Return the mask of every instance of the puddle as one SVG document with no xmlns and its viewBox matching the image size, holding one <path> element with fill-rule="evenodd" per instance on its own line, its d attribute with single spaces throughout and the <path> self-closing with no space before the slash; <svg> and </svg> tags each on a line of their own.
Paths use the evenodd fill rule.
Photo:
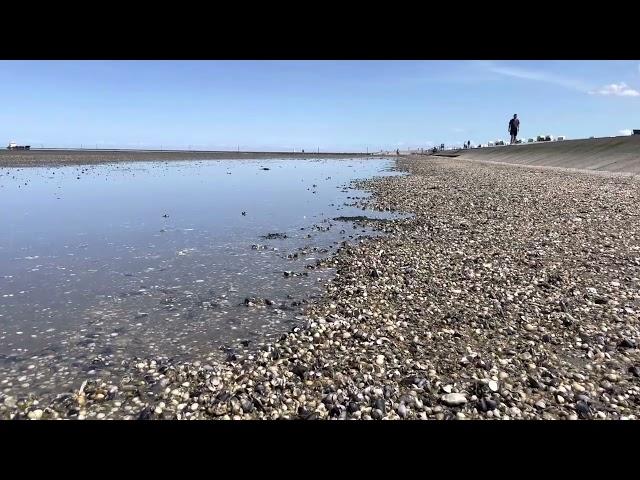
<svg viewBox="0 0 640 480">
<path fill-rule="evenodd" d="M 300 323 L 304 304 L 321 294 L 333 271 L 316 267 L 316 262 L 335 251 L 341 242 L 376 233 L 363 225 L 340 220 L 394 218 L 390 212 L 363 211 L 357 202 L 368 194 L 348 187 L 351 180 L 391 174 L 392 161 L 383 159 L 263 160 L 157 162 L 68 167 L 0 169 L 0 198 L 3 229 L 0 233 L 0 391 L 9 395 L 54 394 L 68 390 L 86 376 L 116 374 L 131 358 L 152 355 L 186 360 L 220 358 L 256 348 Z"/>
</svg>

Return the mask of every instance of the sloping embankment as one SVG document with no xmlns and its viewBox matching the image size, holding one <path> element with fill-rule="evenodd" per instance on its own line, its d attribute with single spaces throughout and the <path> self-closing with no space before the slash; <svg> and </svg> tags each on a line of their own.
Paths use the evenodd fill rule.
<svg viewBox="0 0 640 480">
<path fill-rule="evenodd" d="M 640 174 L 640 134 L 631 136 L 587 139 L 515 145 L 464 150 L 448 153 L 455 153 L 459 159 L 495 162 L 533 166 L 558 167 L 563 168 L 623 173 Z"/>
</svg>

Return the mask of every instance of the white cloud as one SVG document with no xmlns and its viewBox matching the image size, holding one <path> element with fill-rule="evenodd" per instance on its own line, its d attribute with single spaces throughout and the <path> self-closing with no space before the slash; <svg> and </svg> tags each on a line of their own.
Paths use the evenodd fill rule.
<svg viewBox="0 0 640 480">
<path fill-rule="evenodd" d="M 615 96 L 630 96 L 635 97 L 640 96 L 640 92 L 636 90 L 631 88 L 624 82 L 620 82 L 619 84 L 612 84 L 606 85 L 597 90 L 588 92 L 591 94 L 594 94 L 608 96 L 610 95 Z"/>
<path fill-rule="evenodd" d="M 529 70 L 505 65 L 496 64 L 492 62 L 481 61 L 475 63 L 494 73 L 506 76 L 527 80 L 549 83 L 575 90 L 586 92 L 591 89 L 581 80 L 565 77 L 542 71 Z"/>
<path fill-rule="evenodd" d="M 465 129 L 457 127 L 452 129 L 454 130 L 452 131 L 460 133 L 465 132 Z"/>
<path fill-rule="evenodd" d="M 622 135 L 632 135 L 633 131 L 630 129 L 624 129 L 619 131 L 619 133 Z"/>
</svg>

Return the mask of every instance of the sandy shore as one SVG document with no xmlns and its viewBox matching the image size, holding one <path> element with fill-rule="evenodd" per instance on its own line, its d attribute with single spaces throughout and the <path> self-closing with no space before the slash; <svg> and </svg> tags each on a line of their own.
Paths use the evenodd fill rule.
<svg viewBox="0 0 640 480">
<path fill-rule="evenodd" d="M 245 357 L 230 354 L 226 363 L 174 363 L 165 358 L 132 359 L 127 378 L 90 379 L 78 390 L 45 405 L 31 399 L 0 398 L 1 418 L 157 418 L 248 419 L 252 418 L 429 419 L 636 419 L 640 414 L 640 224 L 639 184 L 635 179 L 433 158 L 426 160 L 398 159 L 398 168 L 408 171 L 410 176 L 381 178 L 361 184 L 376 193 L 370 201 L 373 207 L 413 213 L 413 218 L 379 224 L 389 235 L 342 248 L 330 262 L 339 274 L 329 283 L 322 301 L 308 309 L 309 325 L 294 329 L 268 348 Z"/>
<path fill-rule="evenodd" d="M 89 150 L 46 150 L 12 151 L 4 149 L 0 151 L 0 168 L 15 167 L 61 166 L 72 165 L 89 165 L 122 162 L 149 161 L 200 160 L 264 159 L 277 158 L 352 158 L 366 156 L 361 154 L 333 153 L 286 153 L 242 152 L 212 152 L 190 151 L 141 151 L 129 150 L 111 151 Z"/>
</svg>

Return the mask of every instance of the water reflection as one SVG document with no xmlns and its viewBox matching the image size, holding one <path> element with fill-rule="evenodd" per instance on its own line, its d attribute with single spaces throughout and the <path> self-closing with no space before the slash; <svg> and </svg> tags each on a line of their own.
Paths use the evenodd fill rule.
<svg viewBox="0 0 640 480">
<path fill-rule="evenodd" d="M 389 174 L 390 161 L 382 159 L 281 160 L 158 162 L 75 167 L 4 169 L 0 172 L 0 201 L 2 205 L 0 243 L 0 390 L 8 394 L 51 393 L 68 389 L 79 372 L 108 374 L 121 368 L 121 362 L 135 356 L 162 355 L 179 358 L 209 357 L 248 350 L 278 335 L 299 319 L 302 305 L 320 293 L 333 271 L 308 267 L 337 248 L 339 242 L 361 232 L 350 225 L 333 221 L 333 217 L 362 215 L 362 209 L 352 205 L 364 193 L 344 188 L 352 179 Z M 378 211 L 367 215 L 386 216 Z"/>
</svg>

